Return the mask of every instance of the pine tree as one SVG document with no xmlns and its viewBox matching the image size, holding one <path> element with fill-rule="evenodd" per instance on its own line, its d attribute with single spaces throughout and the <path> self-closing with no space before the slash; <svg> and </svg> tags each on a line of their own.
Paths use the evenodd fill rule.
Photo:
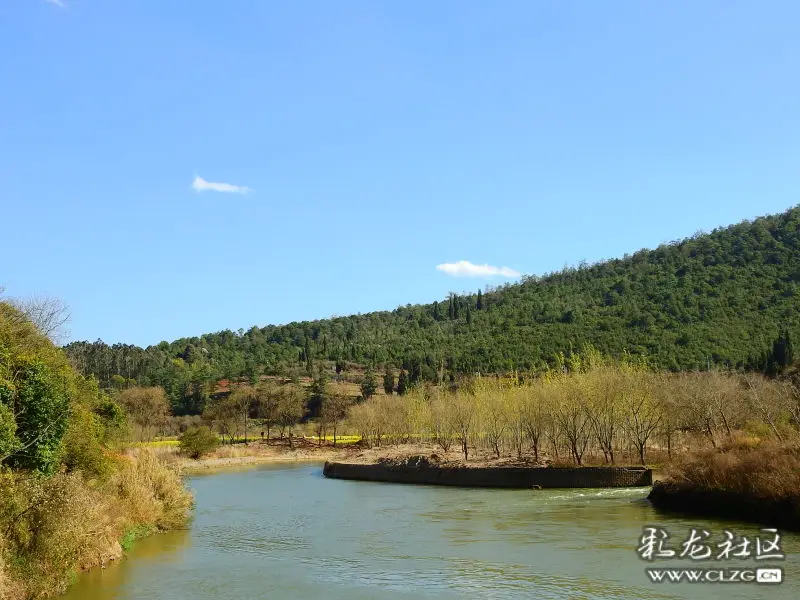
<svg viewBox="0 0 800 600">
<path fill-rule="evenodd" d="M 483 302 L 482 293 L 480 289 L 479 289 L 477 293 L 477 300 L 476 309 L 478 310 L 482 310 L 483 308 Z"/>
<path fill-rule="evenodd" d="M 793 344 L 788 329 L 784 329 L 776 340 L 774 341 L 772 350 L 768 358 L 766 372 L 771 375 L 775 375 L 791 364 L 793 359 Z"/>
<path fill-rule="evenodd" d="M 306 365 L 306 370 L 310 376 L 313 371 L 313 362 L 312 355 L 308 338 L 306 337 L 304 347 L 304 353 Z"/>
<path fill-rule="evenodd" d="M 327 373 L 321 363 L 319 364 L 315 376 L 312 381 L 307 407 L 311 417 L 318 417 L 320 414 L 327 396 L 328 378 Z"/>
<path fill-rule="evenodd" d="M 407 374 L 405 370 L 401 370 L 398 378 L 397 387 L 397 394 L 401 396 L 407 392 L 408 388 L 408 378 Z"/>
<path fill-rule="evenodd" d="M 790 333 L 788 330 L 784 330 L 784 347 L 783 366 L 786 367 L 791 365 L 793 361 L 793 344 L 792 339 Z"/>
<path fill-rule="evenodd" d="M 433 304 L 433 319 L 437 321 L 441 320 L 441 314 L 439 304 L 436 300 Z"/>
<path fill-rule="evenodd" d="M 408 377 L 408 383 L 413 385 L 422 379 L 422 361 L 418 357 L 414 357 L 411 361 L 411 366 Z"/>
<path fill-rule="evenodd" d="M 469 304 L 468 304 L 466 308 L 466 320 L 467 324 L 471 324 L 472 323 L 472 319 L 471 310 Z"/>
<path fill-rule="evenodd" d="M 387 395 L 391 395 L 394 390 L 395 381 L 394 376 L 388 363 L 385 367 L 385 372 L 383 378 L 383 386 L 384 390 Z"/>
<path fill-rule="evenodd" d="M 370 366 L 365 373 L 364 379 L 362 381 L 360 387 L 363 399 L 367 400 L 374 395 L 377 389 L 377 385 L 375 380 L 374 373 Z"/>
</svg>

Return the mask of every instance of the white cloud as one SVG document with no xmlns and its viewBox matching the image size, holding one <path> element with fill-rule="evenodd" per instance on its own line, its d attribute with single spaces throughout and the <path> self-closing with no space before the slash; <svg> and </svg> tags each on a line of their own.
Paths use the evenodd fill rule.
<svg viewBox="0 0 800 600">
<path fill-rule="evenodd" d="M 45 0 L 46 2 L 54 5 L 60 8 L 65 9 L 67 8 L 67 3 L 63 0 Z"/>
<path fill-rule="evenodd" d="M 198 192 L 207 191 L 212 191 L 228 193 L 233 193 L 246 194 L 252 191 L 248 186 L 240 186 L 227 183 L 211 182 L 207 181 L 197 175 L 192 184 L 192 188 Z"/>
<path fill-rule="evenodd" d="M 493 276 L 512 277 L 520 277 L 520 273 L 506 266 L 499 267 L 486 264 L 480 265 L 472 264 L 471 262 L 462 260 L 457 262 L 437 265 L 436 269 L 454 277 L 489 277 Z"/>
</svg>

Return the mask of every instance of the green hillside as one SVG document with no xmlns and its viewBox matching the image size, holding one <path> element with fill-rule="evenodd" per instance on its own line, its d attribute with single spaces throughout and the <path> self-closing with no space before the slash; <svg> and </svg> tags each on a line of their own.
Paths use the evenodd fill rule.
<svg viewBox="0 0 800 600">
<path fill-rule="evenodd" d="M 426 305 L 410 305 L 385 312 L 208 334 L 141 349 L 131 345 L 76 342 L 65 348 L 79 369 L 96 375 L 104 387 L 124 386 L 130 382 L 163 385 L 169 392 L 177 412 L 194 412 L 207 396 L 210 383 L 219 379 L 311 371 L 314 364 L 325 360 L 404 368 L 412 381 L 472 372 L 530 371 L 558 363 L 560 356 L 589 343 L 606 354 L 645 354 L 656 364 L 670 370 L 697 369 L 712 365 L 763 370 L 774 341 L 784 329 L 792 332 L 800 326 L 798 283 L 800 279 L 800 206 L 781 214 L 761 218 L 595 265 L 570 268 L 541 277 L 526 277 L 519 283 L 469 295 L 454 296 Z"/>
</svg>

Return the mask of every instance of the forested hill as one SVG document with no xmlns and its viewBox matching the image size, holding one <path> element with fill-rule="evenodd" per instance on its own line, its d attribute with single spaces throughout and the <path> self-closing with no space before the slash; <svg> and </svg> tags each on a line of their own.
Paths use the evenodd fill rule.
<svg viewBox="0 0 800 600">
<path fill-rule="evenodd" d="M 97 375 L 103 386 L 126 385 L 125 380 L 164 385 L 176 403 L 186 403 L 184 410 L 191 410 L 190 394 L 199 402 L 204 382 L 225 378 L 298 372 L 324 360 L 401 367 L 414 379 L 431 379 L 452 373 L 534 370 L 559 361 L 558 355 L 588 343 L 608 354 L 645 354 L 657 364 L 671 370 L 705 368 L 709 365 L 761 369 L 772 344 L 784 329 L 791 331 L 800 327 L 800 233 L 800 206 L 781 214 L 765 217 L 591 266 L 579 266 L 541 277 L 525 277 L 522 282 L 471 295 L 454 296 L 428 305 L 408 305 L 391 311 L 201 335 L 143 349 L 130 345 L 76 342 L 65 347 L 79 369 Z"/>
</svg>

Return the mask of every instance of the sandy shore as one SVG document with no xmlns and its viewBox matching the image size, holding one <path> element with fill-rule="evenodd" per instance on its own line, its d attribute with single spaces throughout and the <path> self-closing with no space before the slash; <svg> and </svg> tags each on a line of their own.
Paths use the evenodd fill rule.
<svg viewBox="0 0 800 600">
<path fill-rule="evenodd" d="M 334 448 L 329 443 L 321 446 L 306 439 L 298 438 L 293 441 L 293 447 L 289 447 L 287 440 L 272 440 L 268 443 L 258 440 L 247 444 L 225 445 L 210 455 L 197 460 L 179 456 L 176 446 L 159 449 L 159 453 L 187 474 L 209 473 L 214 471 L 282 463 L 335 462 L 361 464 L 374 464 L 386 461 L 402 461 L 407 458 L 423 456 L 441 466 L 498 467 L 526 467 L 537 466 L 532 460 L 506 456 L 499 459 L 484 453 L 471 454 L 468 462 L 464 461 L 462 455 L 455 448 L 446 453 L 437 447 L 427 444 L 376 447 L 367 449 L 356 445 L 345 445 Z M 538 466 L 544 466 L 548 461 L 543 461 Z"/>
<path fill-rule="evenodd" d="M 302 462 L 324 462 L 328 460 L 334 460 L 342 454 L 338 452 L 305 453 L 299 452 L 286 452 L 284 453 L 268 453 L 256 455 L 229 457 L 208 457 L 197 460 L 187 459 L 179 459 L 178 464 L 182 472 L 189 474 L 195 474 L 224 469 L 249 467 L 268 464 Z"/>
<path fill-rule="evenodd" d="M 293 442 L 293 447 L 289 447 L 288 442 L 273 440 L 268 444 L 259 440 L 251 442 L 247 445 L 241 444 L 221 447 L 213 453 L 200 459 L 192 459 L 181 456 L 175 446 L 156 450 L 161 456 L 176 466 L 185 474 L 198 474 L 230 469 L 247 468 L 269 464 L 323 462 L 331 460 L 346 460 L 355 450 L 344 448 L 334 448 L 330 445 L 319 446 L 302 439 Z"/>
</svg>

